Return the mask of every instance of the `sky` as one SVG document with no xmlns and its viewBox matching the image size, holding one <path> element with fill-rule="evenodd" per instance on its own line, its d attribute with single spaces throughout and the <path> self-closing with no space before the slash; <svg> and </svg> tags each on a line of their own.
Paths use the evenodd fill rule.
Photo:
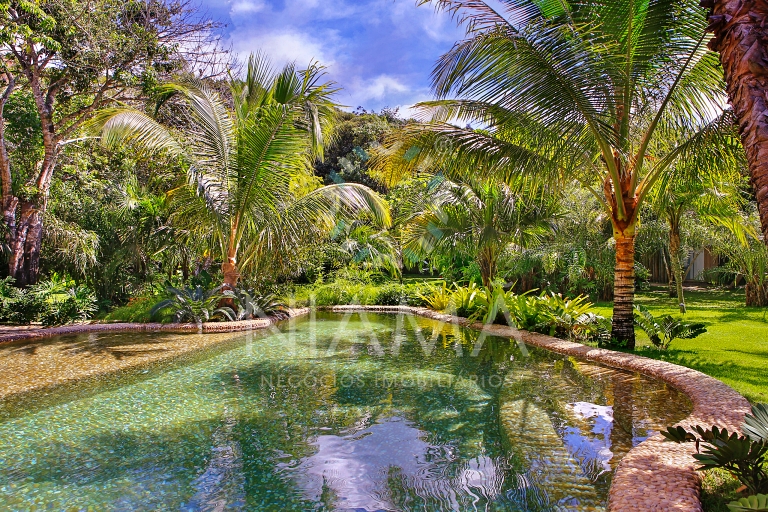
<svg viewBox="0 0 768 512">
<path fill-rule="evenodd" d="M 212 19 L 225 24 L 221 29 L 225 44 L 229 45 L 243 61 L 249 54 L 260 50 L 266 53 L 277 66 L 294 60 L 300 68 L 314 59 L 327 67 L 328 77 L 343 88 L 336 100 L 351 110 L 361 106 L 368 110 L 380 111 L 383 107 L 400 108 L 401 117 L 409 117 L 414 103 L 432 98 L 430 75 L 437 59 L 465 34 L 450 16 L 429 6 L 416 7 L 416 0 L 202 0 L 202 7 Z"/>
</svg>

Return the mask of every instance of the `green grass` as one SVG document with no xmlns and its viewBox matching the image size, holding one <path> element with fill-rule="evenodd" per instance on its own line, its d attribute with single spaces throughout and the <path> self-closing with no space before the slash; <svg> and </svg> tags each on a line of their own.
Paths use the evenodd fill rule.
<svg viewBox="0 0 768 512">
<path fill-rule="evenodd" d="M 695 369 L 721 380 L 735 389 L 753 403 L 768 402 L 768 308 L 749 308 L 744 306 L 744 294 L 739 292 L 716 290 L 716 291 L 686 292 L 687 313 L 684 318 L 689 321 L 702 322 L 706 324 L 708 332 L 692 340 L 675 340 L 669 350 L 664 352 L 652 348 L 648 339 L 642 331 L 637 331 L 638 352 L 646 356 L 671 362 Z M 645 305 L 655 315 L 669 314 L 680 317 L 676 298 L 670 298 L 665 289 L 654 289 L 650 291 L 639 292 L 636 297 L 637 303 Z M 611 317 L 611 303 L 596 304 L 595 312 Z"/>
<path fill-rule="evenodd" d="M 138 297 L 133 299 L 126 305 L 115 308 L 104 316 L 102 320 L 110 322 L 134 322 L 145 323 L 153 321 L 149 312 L 160 299 L 156 297 Z"/>
</svg>

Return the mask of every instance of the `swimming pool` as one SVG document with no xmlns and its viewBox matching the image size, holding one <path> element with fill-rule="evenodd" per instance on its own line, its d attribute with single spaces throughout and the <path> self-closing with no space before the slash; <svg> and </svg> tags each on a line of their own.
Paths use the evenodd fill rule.
<svg viewBox="0 0 768 512">
<path fill-rule="evenodd" d="M 692 408 L 686 397 L 661 381 L 583 361 L 432 320 L 408 315 L 318 313 L 289 321 L 272 331 L 234 335 L 231 339 L 173 361 L 77 384 L 56 391 L 14 398 L 0 424 L 0 506 L 11 509 L 192 510 L 604 510 L 613 471 L 625 453 L 657 429 L 685 418 Z M 115 334 L 125 346 L 157 335 L 143 333 Z M 89 335 L 89 342 L 98 345 L 100 335 Z"/>
</svg>

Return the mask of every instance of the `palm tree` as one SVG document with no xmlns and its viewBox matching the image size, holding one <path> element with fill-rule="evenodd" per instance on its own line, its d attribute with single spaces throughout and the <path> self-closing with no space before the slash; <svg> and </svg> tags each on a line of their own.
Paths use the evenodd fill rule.
<svg viewBox="0 0 768 512">
<path fill-rule="evenodd" d="M 724 87 L 716 56 L 706 49 L 705 25 L 693 0 L 645 0 L 614 0 L 607 2 L 508 0 L 499 3 L 499 10 L 480 0 L 435 0 L 437 6 L 450 12 L 466 24 L 468 36 L 440 58 L 433 72 L 433 86 L 439 100 L 419 104 L 423 115 L 432 121 L 426 128 L 412 125 L 407 129 L 413 140 L 395 147 L 385 163 L 378 166 L 380 174 L 398 177 L 404 171 L 434 164 L 449 174 L 476 173 L 510 178 L 517 174 L 534 176 L 554 186 L 570 183 L 574 178 L 596 197 L 612 221 L 616 249 L 613 337 L 634 348 L 634 247 L 640 207 L 654 186 L 675 163 L 682 160 L 706 168 L 716 167 L 720 158 L 729 158 L 739 150 L 731 135 L 732 115 L 721 108 Z M 481 124 L 484 130 L 460 129 L 447 121 Z M 674 146 L 658 142 L 676 140 Z"/>
<path fill-rule="evenodd" d="M 764 115 L 768 107 L 768 31 L 768 2 L 761 0 L 746 2 L 730 0 L 701 0 L 700 6 L 710 8 L 707 18 L 709 23 L 708 30 L 713 32 L 714 36 L 709 43 L 711 50 L 719 52 L 727 86 L 728 97 L 738 119 L 741 137 L 749 164 L 752 185 L 757 196 L 758 206 L 764 240 L 768 243 L 768 125 Z"/>
<path fill-rule="evenodd" d="M 493 284 L 500 256 L 513 245 L 523 247 L 539 239 L 551 229 L 550 221 L 555 217 L 553 201 L 536 201 L 520 192 L 516 192 L 507 185 L 481 180 L 468 179 L 462 183 L 457 183 L 438 177 L 432 184 L 421 208 L 413 213 L 409 223 L 405 225 L 403 233 L 405 255 L 415 262 L 435 253 L 454 254 L 465 254 L 471 256 L 479 266 L 483 285 L 489 287 Z"/>
<path fill-rule="evenodd" d="M 686 179 L 677 172 L 667 176 L 654 191 L 652 200 L 654 208 L 669 225 L 669 245 L 670 265 L 675 283 L 675 290 L 681 314 L 686 312 L 683 284 L 685 273 L 683 267 L 684 258 L 681 230 L 686 214 L 694 214 L 701 221 L 716 225 L 725 225 L 738 227 L 740 223 L 732 221 L 741 217 L 741 207 L 743 202 L 740 198 L 737 183 L 722 181 L 695 179 Z M 733 235 L 742 245 L 746 244 L 747 236 L 753 234 L 748 228 L 741 228 L 732 230 Z M 734 178 L 738 181 L 738 174 Z"/>
<path fill-rule="evenodd" d="M 362 185 L 344 184 L 315 188 L 311 165 L 315 158 L 322 158 L 324 144 L 332 128 L 336 105 L 332 102 L 333 84 L 320 82 L 324 69 L 312 63 L 306 71 L 298 71 L 290 64 L 275 74 L 264 57 L 256 55 L 249 59 L 245 80 L 231 79 L 230 88 L 234 102 L 234 110 L 229 110 L 217 91 L 198 80 L 188 79 L 160 87 L 163 102 L 176 95 L 183 97 L 188 118 L 176 121 L 189 127 L 179 132 L 134 109 L 118 108 L 102 111 L 95 120 L 103 141 L 109 144 L 131 142 L 156 150 L 167 151 L 181 159 L 187 166 L 187 183 L 169 192 L 174 211 L 172 219 L 190 238 L 206 240 L 221 257 L 225 288 L 235 289 L 245 266 L 254 265 L 254 259 L 286 252 L 301 240 L 331 230 L 341 216 L 351 218 L 363 211 L 370 213 L 383 225 L 390 224 L 387 205 L 376 193 Z"/>
</svg>

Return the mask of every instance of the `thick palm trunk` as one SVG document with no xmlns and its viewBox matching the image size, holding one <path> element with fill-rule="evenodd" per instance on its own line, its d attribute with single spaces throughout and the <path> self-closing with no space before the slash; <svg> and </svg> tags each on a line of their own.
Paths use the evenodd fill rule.
<svg viewBox="0 0 768 512">
<path fill-rule="evenodd" d="M 768 119 L 766 115 L 768 108 L 768 0 L 702 0 L 701 5 L 712 8 L 709 28 L 715 36 L 709 45 L 711 49 L 720 53 L 720 60 L 723 67 L 730 102 L 738 119 L 741 138 L 749 163 L 751 179 L 757 198 L 763 233 L 768 244 Z"/>
<path fill-rule="evenodd" d="M 614 286 L 614 301 L 612 331 L 612 337 L 618 341 L 626 343 L 626 347 L 633 351 L 635 344 L 634 317 L 635 265 L 635 235 L 633 229 L 630 234 L 626 232 L 619 232 L 615 233 L 616 247 L 616 260 Z"/>
<path fill-rule="evenodd" d="M 224 277 L 223 285 L 225 290 L 234 290 L 237 286 L 240 275 L 237 266 L 236 256 L 232 255 L 227 257 L 227 261 L 224 262 L 222 266 L 222 270 Z"/>
</svg>

